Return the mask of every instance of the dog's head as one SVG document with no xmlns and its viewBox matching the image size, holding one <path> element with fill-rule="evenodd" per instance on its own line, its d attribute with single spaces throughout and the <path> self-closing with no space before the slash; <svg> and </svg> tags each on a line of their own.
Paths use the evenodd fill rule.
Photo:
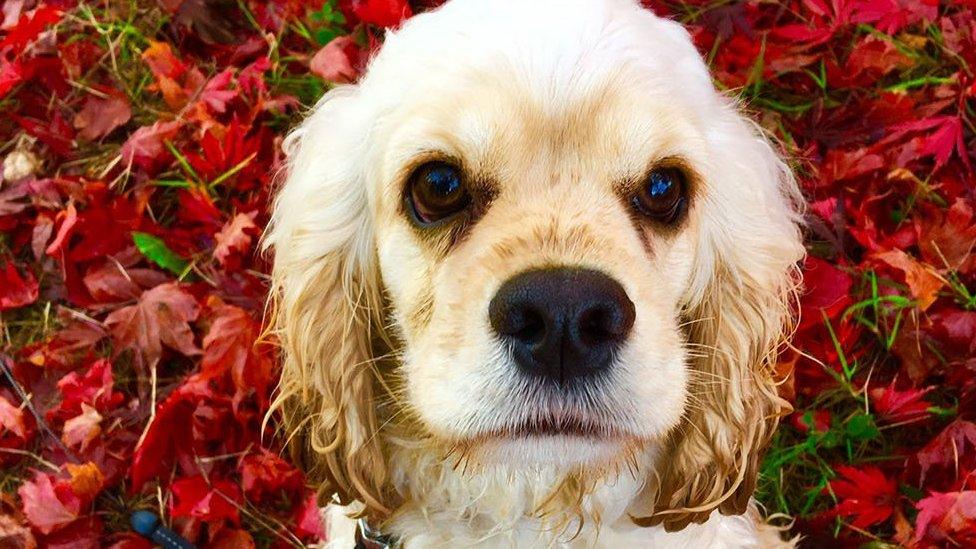
<svg viewBox="0 0 976 549">
<path fill-rule="evenodd" d="M 322 473 L 340 494 L 363 501 L 376 514 L 396 505 L 385 450 L 390 434 L 449 451 L 459 451 L 477 463 L 600 469 L 652 448 L 653 514 L 637 522 L 679 527 L 719 509 L 741 513 L 753 488 L 759 455 L 784 404 L 777 396 L 770 371 L 789 320 L 794 265 L 802 254 L 794 180 L 764 138 L 712 84 L 707 70 L 684 30 L 626 0 L 538 1 L 455 0 L 435 12 L 416 16 L 389 37 L 360 84 L 332 90 L 286 143 L 290 156 L 287 180 L 278 196 L 267 241 L 274 249 L 274 311 L 285 358 L 279 403 L 308 468 Z"/>
</svg>

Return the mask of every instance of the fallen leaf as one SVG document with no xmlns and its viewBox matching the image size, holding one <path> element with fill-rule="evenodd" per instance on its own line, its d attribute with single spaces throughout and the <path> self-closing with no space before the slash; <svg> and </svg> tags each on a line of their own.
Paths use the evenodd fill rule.
<svg viewBox="0 0 976 549">
<path fill-rule="evenodd" d="M 81 404 L 82 411 L 79 415 L 67 420 L 63 426 L 62 439 L 66 446 L 85 452 L 89 444 L 101 434 L 101 425 L 102 417 L 95 408 L 85 403 Z"/>
<path fill-rule="evenodd" d="M 239 213 L 226 223 L 215 236 L 216 244 L 214 251 L 214 256 L 220 264 L 226 267 L 232 255 L 242 255 L 247 252 L 251 245 L 254 235 L 261 231 L 254 221 L 257 212 Z"/>
<path fill-rule="evenodd" d="M 357 80 L 360 74 L 360 66 L 363 55 L 361 49 L 351 36 L 340 36 L 335 38 L 317 52 L 310 61 L 310 67 L 311 72 L 329 82 L 342 83 L 351 83 Z"/>
<path fill-rule="evenodd" d="M 30 524 L 43 534 L 48 534 L 68 524 L 78 518 L 81 508 L 81 499 L 69 491 L 62 491 L 61 499 L 55 492 L 55 487 L 49 475 L 35 471 L 33 480 L 26 480 L 17 491 L 22 501 L 22 510 Z"/>
<path fill-rule="evenodd" d="M 918 308 L 924 311 L 937 299 L 938 292 L 945 284 L 944 280 L 929 267 L 919 262 L 901 250 L 891 250 L 884 252 L 875 253 L 873 257 L 903 272 L 908 286 L 912 294 L 918 301 Z"/>
<path fill-rule="evenodd" d="M 240 492 L 236 485 L 226 480 L 216 480 L 209 483 L 203 476 L 195 476 L 175 481 L 170 487 L 174 499 L 169 511 L 173 517 L 190 517 L 209 522 L 216 522 L 227 520 L 237 524 L 239 520 L 238 511 L 234 504 L 240 501 Z"/>
<path fill-rule="evenodd" d="M 976 491 L 962 491 L 964 492 L 932 493 L 915 505 L 919 512 L 916 520 L 915 543 L 919 543 L 925 540 L 944 546 L 967 547 L 976 545 Z"/>
<path fill-rule="evenodd" d="M 89 96 L 81 110 L 75 117 L 73 121 L 74 127 L 79 130 L 79 137 L 89 141 L 94 141 L 107 135 L 115 129 L 129 121 L 132 115 L 130 102 L 126 96 L 114 90 L 105 97 Z"/>
<path fill-rule="evenodd" d="M 114 311 L 106 318 L 105 323 L 116 344 L 116 352 L 126 349 L 133 350 L 146 372 L 156 365 L 162 355 L 163 345 L 186 356 L 193 356 L 201 352 L 194 342 L 194 337 L 189 323 L 195 320 L 199 312 L 199 307 L 194 297 L 181 289 L 177 283 L 169 283 L 157 286 L 143 293 L 137 304 Z"/>
<path fill-rule="evenodd" d="M 886 520 L 892 515 L 898 500 L 897 482 L 886 477 L 882 471 L 874 466 L 861 469 L 848 466 L 839 466 L 834 469 L 840 474 L 840 478 L 830 481 L 830 487 L 841 500 L 840 504 L 830 510 L 830 514 L 840 516 L 854 516 L 852 526 L 863 529 Z"/>
<path fill-rule="evenodd" d="M 37 300 L 39 293 L 39 284 L 30 271 L 25 271 L 27 275 L 21 276 L 12 261 L 8 261 L 0 271 L 0 311 L 18 308 L 31 304 Z"/>
</svg>

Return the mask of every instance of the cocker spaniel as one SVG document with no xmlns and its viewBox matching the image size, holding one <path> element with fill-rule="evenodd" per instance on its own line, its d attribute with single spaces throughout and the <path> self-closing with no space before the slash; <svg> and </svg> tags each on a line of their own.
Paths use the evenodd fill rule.
<svg viewBox="0 0 976 549">
<path fill-rule="evenodd" d="M 350 548 L 356 535 L 369 548 L 376 530 L 405 547 L 452 546 L 763 547 L 781 544 L 778 530 L 762 521 L 752 497 L 761 453 L 788 404 L 778 397 L 772 370 L 793 319 L 797 261 L 803 256 L 798 189 L 791 174 L 763 136 L 713 84 L 685 29 L 642 8 L 635 0 L 454 0 L 391 31 L 360 83 L 331 90 L 284 143 L 290 159 L 265 242 L 274 250 L 272 310 L 284 360 L 278 404 L 296 457 L 334 502 L 325 513 L 332 546 Z"/>
</svg>

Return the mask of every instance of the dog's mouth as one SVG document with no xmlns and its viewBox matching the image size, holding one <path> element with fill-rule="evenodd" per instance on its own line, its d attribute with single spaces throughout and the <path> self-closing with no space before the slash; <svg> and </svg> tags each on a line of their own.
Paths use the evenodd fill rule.
<svg viewBox="0 0 976 549">
<path fill-rule="evenodd" d="M 519 422 L 514 425 L 494 430 L 486 438 L 515 439 L 533 437 L 571 437 L 591 439 L 606 439 L 617 438 L 623 435 L 618 428 L 608 423 L 584 416 L 564 416 L 560 417 L 551 417 L 535 418 Z"/>
</svg>

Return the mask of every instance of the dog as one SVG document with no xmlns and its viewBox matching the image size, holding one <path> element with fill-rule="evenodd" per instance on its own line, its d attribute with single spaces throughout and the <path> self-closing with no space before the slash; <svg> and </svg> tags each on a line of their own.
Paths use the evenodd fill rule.
<svg viewBox="0 0 976 549">
<path fill-rule="evenodd" d="M 453 0 L 392 30 L 359 83 L 331 89 L 283 144 L 289 158 L 265 241 L 273 253 L 271 310 L 284 364 L 276 403 L 295 458 L 322 490 L 330 546 L 462 547 L 768 547 L 781 545 L 780 530 L 763 522 L 753 497 L 761 453 L 788 404 L 778 396 L 772 368 L 794 322 L 798 263 L 803 257 L 800 192 L 790 171 L 756 125 L 742 115 L 735 101 L 717 91 L 686 30 L 628 0 Z"/>
</svg>

